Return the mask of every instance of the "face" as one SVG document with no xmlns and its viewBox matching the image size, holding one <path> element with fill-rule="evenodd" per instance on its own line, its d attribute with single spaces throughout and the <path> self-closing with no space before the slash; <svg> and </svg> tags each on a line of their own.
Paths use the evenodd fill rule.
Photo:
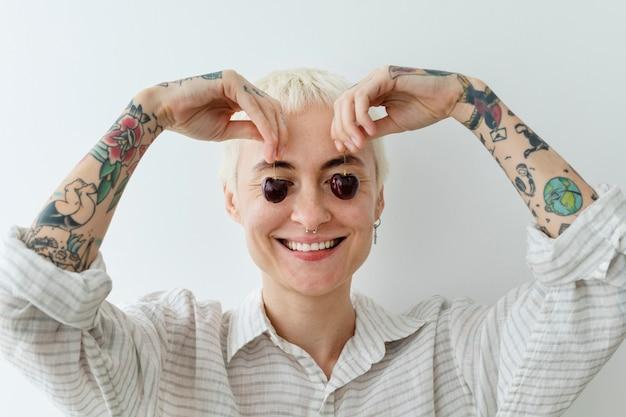
<svg viewBox="0 0 626 417">
<path fill-rule="evenodd" d="M 374 156 L 371 143 L 357 153 L 346 153 L 346 158 L 352 156 L 358 159 L 345 165 L 343 155 L 337 151 L 330 137 L 330 126 L 334 115 L 331 107 L 311 107 L 305 111 L 286 116 L 290 139 L 281 160 L 291 165 L 292 169 L 278 163 L 264 167 L 263 146 L 260 141 L 246 140 L 241 148 L 238 166 L 237 197 L 225 189 L 227 212 L 244 227 L 248 249 L 254 261 L 262 271 L 264 281 L 304 295 L 321 295 L 329 293 L 341 286 L 350 284 L 353 274 L 366 259 L 371 247 L 374 221 L 381 215 L 384 205 L 383 192 L 377 193 Z M 330 189 L 330 178 L 345 171 L 358 177 L 360 184 L 354 198 L 341 200 Z M 263 179 L 275 176 L 290 182 L 286 198 L 277 204 L 266 200 L 262 188 Z M 298 242 L 334 240 L 344 238 L 337 246 L 321 251 L 298 252 L 285 246 L 286 241 Z M 339 164 L 323 168 L 326 162 L 339 158 Z M 312 230 L 318 227 L 318 233 L 305 233 L 305 226 Z"/>
</svg>

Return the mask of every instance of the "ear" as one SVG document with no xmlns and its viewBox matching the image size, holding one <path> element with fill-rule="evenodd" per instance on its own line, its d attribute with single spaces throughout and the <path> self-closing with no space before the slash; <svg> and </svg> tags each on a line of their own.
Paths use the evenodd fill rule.
<svg viewBox="0 0 626 417">
<path fill-rule="evenodd" d="M 236 197 L 232 191 L 228 188 L 226 184 L 224 184 L 223 189 L 225 200 L 225 207 L 227 212 L 233 220 L 240 224 L 241 224 L 241 219 L 237 207 L 238 202 Z"/>
<path fill-rule="evenodd" d="M 376 205 L 375 216 L 375 220 L 379 218 L 381 215 L 383 211 L 385 203 L 384 200 L 384 186 L 383 184 L 379 193 Z"/>
</svg>

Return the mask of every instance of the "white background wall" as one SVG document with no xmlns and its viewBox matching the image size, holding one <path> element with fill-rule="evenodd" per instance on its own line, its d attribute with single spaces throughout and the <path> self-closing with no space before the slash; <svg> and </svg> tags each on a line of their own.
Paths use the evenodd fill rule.
<svg viewBox="0 0 626 417">
<path fill-rule="evenodd" d="M 513 3 L 493 0 L 459 1 L 344 1 L 134 2 L 2 1 L 0 9 L 0 140 L 2 144 L 0 229 L 6 231 L 12 223 L 28 226 L 59 183 L 109 127 L 137 90 L 160 82 L 232 67 L 252 81 L 272 70 L 303 66 L 323 67 L 357 81 L 376 66 L 394 64 L 454 71 L 484 79 L 505 103 L 591 183 L 613 182 L 626 191 L 625 142 L 626 5 L 622 2 L 529 1 Z M 355 277 L 353 288 L 372 296 L 391 311 L 399 312 L 435 293 L 452 297 L 466 295 L 490 304 L 511 288 L 533 277 L 525 263 L 526 227 L 533 217 L 491 155 L 467 129 L 450 119 L 422 130 L 386 138 L 391 168 L 378 243 Z M 178 287 L 191 288 L 199 298 L 221 299 L 225 311 L 236 306 L 247 292 L 260 283 L 258 271 L 248 255 L 242 231 L 226 215 L 217 174 L 221 148 L 217 144 L 197 141 L 166 131 L 149 150 L 129 183 L 101 249 L 115 285 L 109 300 L 123 305 L 150 291 Z M 621 347 L 565 416 L 623 416 L 626 403 L 626 346 Z M 0 361 L 0 416 L 61 416 L 48 400 L 10 365 Z"/>
</svg>

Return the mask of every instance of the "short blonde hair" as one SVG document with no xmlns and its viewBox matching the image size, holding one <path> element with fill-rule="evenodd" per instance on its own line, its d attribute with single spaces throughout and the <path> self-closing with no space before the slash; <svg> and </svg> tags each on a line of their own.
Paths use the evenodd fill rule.
<svg viewBox="0 0 626 417">
<path fill-rule="evenodd" d="M 352 85 L 342 77 L 324 70 L 304 68 L 285 70 L 273 71 L 253 84 L 280 102 L 285 113 L 290 114 L 299 112 L 311 105 L 326 105 L 332 108 L 335 100 Z M 237 191 L 237 168 L 242 141 L 248 139 L 231 139 L 223 142 L 223 157 L 219 172 L 222 183 L 232 192 L 236 195 Z M 387 177 L 389 169 L 382 137 L 371 141 L 375 161 L 377 190 L 380 191 Z M 374 121 L 384 115 L 375 108 L 370 108 L 369 113 Z M 233 115 L 232 120 L 250 120 L 244 112 L 239 112 Z"/>
</svg>

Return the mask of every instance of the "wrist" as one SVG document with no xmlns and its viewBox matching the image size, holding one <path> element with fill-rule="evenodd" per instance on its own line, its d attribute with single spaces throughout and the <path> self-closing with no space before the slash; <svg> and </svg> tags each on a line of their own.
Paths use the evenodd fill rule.
<svg viewBox="0 0 626 417">
<path fill-rule="evenodd" d="M 474 101 L 475 97 L 472 91 L 484 92 L 487 86 L 483 81 L 477 78 L 467 76 L 460 74 L 458 74 L 456 82 L 458 83 L 458 97 L 455 105 L 450 113 L 450 116 L 462 124 L 471 117 L 475 109 Z"/>
<path fill-rule="evenodd" d="M 161 131 L 165 129 L 170 125 L 167 113 L 164 108 L 162 98 L 163 88 L 158 86 L 152 86 L 142 90 L 135 95 L 133 99 L 136 105 L 141 105 L 144 113 L 147 113 L 154 120 L 155 126 L 159 126 Z"/>
</svg>

